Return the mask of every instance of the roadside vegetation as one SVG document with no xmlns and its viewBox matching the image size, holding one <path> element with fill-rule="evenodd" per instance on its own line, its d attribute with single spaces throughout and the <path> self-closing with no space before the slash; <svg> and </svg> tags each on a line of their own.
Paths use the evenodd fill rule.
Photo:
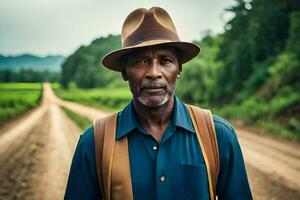
<svg viewBox="0 0 300 200">
<path fill-rule="evenodd" d="M 67 114 L 69 118 L 73 120 L 80 128 L 82 130 L 83 130 L 88 127 L 92 125 L 93 123 L 92 121 L 87 118 L 80 115 L 76 113 L 75 113 L 68 109 L 64 107 L 62 107 L 62 110 Z"/>
<path fill-rule="evenodd" d="M 0 83 L 0 126 L 3 126 L 6 121 L 20 115 L 25 112 L 37 106 L 39 103 L 41 99 L 42 89 L 42 85 L 39 83 Z"/>
<path fill-rule="evenodd" d="M 65 100 L 77 102 L 85 105 L 92 106 L 96 108 L 103 109 L 109 111 L 116 111 L 121 109 L 129 102 L 131 98 L 131 94 L 128 88 L 124 87 L 114 88 L 102 88 L 84 89 L 80 89 L 74 86 L 70 87 L 70 89 L 66 90 L 61 87 L 57 84 L 54 84 L 53 88 L 54 88 L 55 93 L 61 98 Z"/>
</svg>

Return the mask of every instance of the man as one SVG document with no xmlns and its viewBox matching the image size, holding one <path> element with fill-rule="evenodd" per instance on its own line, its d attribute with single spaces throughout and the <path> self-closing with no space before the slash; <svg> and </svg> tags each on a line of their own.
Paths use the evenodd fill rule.
<svg viewBox="0 0 300 200">
<path fill-rule="evenodd" d="M 196 130 L 191 119 L 186 105 L 174 95 L 176 80 L 180 75 L 183 63 L 187 62 L 198 54 L 200 50 L 196 44 L 180 41 L 173 23 L 167 12 L 161 8 L 155 7 L 148 10 L 143 8 L 132 11 L 124 22 L 121 35 L 123 48 L 106 55 L 102 61 L 103 65 L 109 69 L 121 72 L 124 80 L 129 82 L 130 89 L 132 93 L 132 100 L 117 116 L 115 141 L 127 138 L 130 169 L 131 190 L 134 199 L 152 200 L 157 199 L 210 199 L 209 173 L 203 152 L 197 139 Z M 235 200 L 240 199 L 247 200 L 252 198 L 241 151 L 235 132 L 229 123 L 218 116 L 214 116 L 213 119 L 219 151 L 220 168 L 215 192 L 219 199 Z M 102 186 L 97 179 L 97 174 L 94 133 L 94 127 L 89 127 L 81 136 L 73 160 L 65 195 L 65 199 L 99 199 L 104 196 Z M 122 169 L 122 165 L 113 167 Z"/>
</svg>

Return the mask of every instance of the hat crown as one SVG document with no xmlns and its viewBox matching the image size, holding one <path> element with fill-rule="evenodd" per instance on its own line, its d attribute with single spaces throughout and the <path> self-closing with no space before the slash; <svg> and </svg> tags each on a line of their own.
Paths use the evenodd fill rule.
<svg viewBox="0 0 300 200">
<path fill-rule="evenodd" d="M 156 46 L 166 46 L 175 48 L 178 50 L 180 57 L 180 62 L 184 63 L 190 60 L 197 55 L 201 51 L 198 45 L 193 43 L 180 41 L 174 24 L 172 20 L 167 11 L 159 7 L 153 7 L 149 9 L 141 8 L 135 10 L 128 15 L 123 24 L 122 29 L 121 36 L 122 48 L 111 52 L 104 56 L 102 60 L 102 64 L 106 67 L 112 70 L 118 71 L 122 71 L 123 67 L 123 63 L 122 61 L 124 57 L 127 54 L 133 51 Z"/>
<path fill-rule="evenodd" d="M 170 16 L 164 9 L 157 7 L 153 7 L 149 9 L 141 8 L 135 10 L 128 15 L 123 24 L 121 36 L 121 40 L 123 48 L 135 45 L 139 43 L 151 40 L 163 40 L 176 41 L 180 41 L 174 24 Z"/>
</svg>

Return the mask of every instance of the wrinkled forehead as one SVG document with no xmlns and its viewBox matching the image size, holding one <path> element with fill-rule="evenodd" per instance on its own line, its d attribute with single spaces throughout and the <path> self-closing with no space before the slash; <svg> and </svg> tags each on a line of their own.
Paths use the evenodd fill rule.
<svg viewBox="0 0 300 200">
<path fill-rule="evenodd" d="M 176 48 L 172 47 L 164 46 L 157 46 L 155 47 L 149 47 L 145 48 L 137 49 L 125 55 L 126 59 L 128 59 L 138 57 L 149 57 L 164 56 L 168 56 L 172 57 L 177 58 L 178 53 Z"/>
</svg>

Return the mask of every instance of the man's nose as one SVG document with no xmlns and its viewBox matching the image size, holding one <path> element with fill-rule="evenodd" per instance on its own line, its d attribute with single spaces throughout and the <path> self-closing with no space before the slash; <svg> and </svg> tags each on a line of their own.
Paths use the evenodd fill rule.
<svg viewBox="0 0 300 200">
<path fill-rule="evenodd" d="M 153 59 L 150 65 L 149 66 L 149 67 L 146 74 L 146 78 L 157 79 L 162 78 L 161 66 L 160 65 L 159 61 L 157 59 Z"/>
</svg>

